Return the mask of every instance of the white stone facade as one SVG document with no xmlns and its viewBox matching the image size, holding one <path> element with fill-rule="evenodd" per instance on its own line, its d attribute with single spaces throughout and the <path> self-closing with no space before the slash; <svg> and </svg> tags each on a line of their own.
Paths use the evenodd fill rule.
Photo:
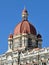
<svg viewBox="0 0 49 65">
<path fill-rule="evenodd" d="M 34 48 L 30 49 L 26 49 L 25 51 L 25 49 L 28 43 L 28 38 L 32 38 L 32 43 L 35 47 L 36 43 L 35 45 L 33 44 L 37 42 L 35 40 L 37 39 L 36 36 L 29 34 L 31 35 L 25 34 L 21 34 L 23 35 L 13 36 L 12 40 L 11 38 L 8 38 L 8 51 L 4 54 L 0 56 L 0 65 L 19 65 L 20 64 L 25 65 L 29 64 L 27 65 L 39 65 L 37 64 L 42 65 L 42 63 L 46 63 L 46 65 L 49 63 L 49 48 L 45 48 L 39 49 L 41 48 L 36 48 L 32 49 Z M 21 47 L 20 45 L 21 42 Z M 20 55 L 19 53 L 20 51 Z M 30 40 L 30 42 L 31 42 L 31 41 Z M 41 42 L 41 44 L 42 44 L 42 43 Z M 10 47 L 10 45 L 11 45 L 11 46 Z"/>
<path fill-rule="evenodd" d="M 28 50 L 24 52 L 21 52 L 20 55 L 20 59 L 19 63 L 23 65 L 28 65 L 26 64 L 31 65 L 39 65 L 37 64 L 42 65 L 49 65 L 49 48 L 45 48 L 41 49 L 37 48 L 35 49 L 28 51 L 30 50 Z M 8 52 L 0 56 L 0 65 L 18 65 L 18 51 L 15 51 L 15 52 L 11 50 L 8 51 Z M 41 64 L 44 63 L 46 64 Z"/>
</svg>

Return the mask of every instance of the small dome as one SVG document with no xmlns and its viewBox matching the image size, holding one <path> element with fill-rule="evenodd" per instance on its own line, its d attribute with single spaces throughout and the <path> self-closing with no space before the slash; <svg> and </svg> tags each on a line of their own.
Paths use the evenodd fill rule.
<svg viewBox="0 0 49 65">
<path fill-rule="evenodd" d="M 43 37 L 39 34 L 38 33 L 37 38 L 41 38 Z"/>
<path fill-rule="evenodd" d="M 25 33 L 30 34 L 30 33 L 34 35 L 36 35 L 36 31 L 35 27 L 26 20 L 24 20 L 18 24 L 15 28 L 14 31 L 14 35 Z"/>
<path fill-rule="evenodd" d="M 10 33 L 9 38 L 13 38 L 13 34 L 11 34 Z"/>
</svg>

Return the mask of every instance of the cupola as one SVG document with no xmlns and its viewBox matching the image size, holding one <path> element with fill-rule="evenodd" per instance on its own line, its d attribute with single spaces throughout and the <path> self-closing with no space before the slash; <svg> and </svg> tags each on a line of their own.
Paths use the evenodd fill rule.
<svg viewBox="0 0 49 65">
<path fill-rule="evenodd" d="M 22 12 L 22 20 L 28 20 L 28 12 L 25 7 L 24 10 Z"/>
</svg>

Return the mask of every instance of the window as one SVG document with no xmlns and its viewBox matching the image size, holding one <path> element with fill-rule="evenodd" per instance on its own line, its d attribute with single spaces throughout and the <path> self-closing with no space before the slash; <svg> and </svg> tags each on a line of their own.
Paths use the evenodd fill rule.
<svg viewBox="0 0 49 65">
<path fill-rule="evenodd" d="M 36 39 L 36 47 L 38 47 L 38 41 Z"/>
<path fill-rule="evenodd" d="M 49 59 L 48 57 L 47 65 L 49 65 Z"/>
<path fill-rule="evenodd" d="M 28 38 L 28 47 L 31 48 L 32 47 L 32 43 L 31 38 Z"/>
<path fill-rule="evenodd" d="M 46 65 L 45 61 L 44 63 L 43 61 L 42 65 Z"/>
<path fill-rule="evenodd" d="M 36 65 L 38 64 L 33 64 Z"/>
</svg>

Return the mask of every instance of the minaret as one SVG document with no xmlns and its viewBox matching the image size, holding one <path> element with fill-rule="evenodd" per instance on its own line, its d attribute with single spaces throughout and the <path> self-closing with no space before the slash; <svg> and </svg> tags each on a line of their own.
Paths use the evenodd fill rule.
<svg viewBox="0 0 49 65">
<path fill-rule="evenodd" d="M 12 51 L 13 45 L 13 36 L 14 35 L 10 34 L 8 40 L 8 50 L 11 49 Z"/>
<path fill-rule="evenodd" d="M 28 20 L 28 12 L 25 7 L 24 10 L 22 12 L 22 20 Z"/>
</svg>

